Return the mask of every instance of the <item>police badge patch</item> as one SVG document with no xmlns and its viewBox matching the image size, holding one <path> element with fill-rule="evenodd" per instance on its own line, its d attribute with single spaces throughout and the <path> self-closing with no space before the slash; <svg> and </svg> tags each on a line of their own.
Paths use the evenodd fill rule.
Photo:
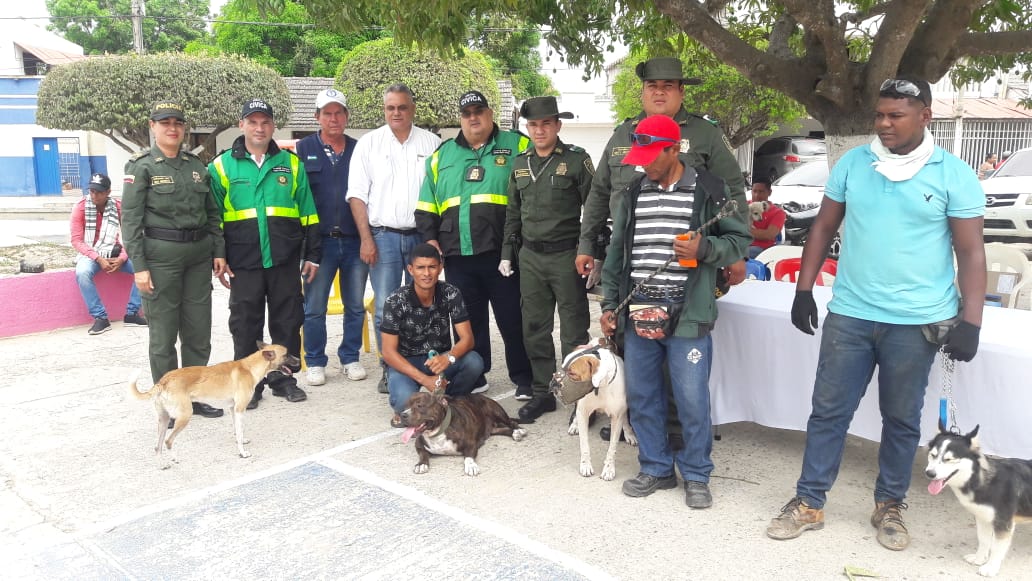
<svg viewBox="0 0 1032 581">
<path fill-rule="evenodd" d="M 557 167 L 555 171 L 555 175 L 559 176 L 563 176 L 567 175 L 568 168 L 566 162 L 561 162 Z"/>
<path fill-rule="evenodd" d="M 280 185 L 285 185 L 287 184 L 287 180 L 286 176 L 282 175 L 278 176 L 277 180 Z"/>
<path fill-rule="evenodd" d="M 507 162 L 507 158 L 506 157 L 502 155 L 497 155 L 499 156 L 496 156 L 494 161 L 495 161 L 496 166 L 505 166 Z"/>
<path fill-rule="evenodd" d="M 199 172 L 193 171 L 195 172 L 192 172 L 193 181 L 196 183 L 201 183 L 202 181 L 201 174 L 200 176 Z"/>
</svg>

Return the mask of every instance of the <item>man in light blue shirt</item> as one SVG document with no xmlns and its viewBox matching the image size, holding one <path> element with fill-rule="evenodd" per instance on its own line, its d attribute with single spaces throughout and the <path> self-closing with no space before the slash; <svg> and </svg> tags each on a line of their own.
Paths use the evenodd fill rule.
<svg viewBox="0 0 1032 581">
<path fill-rule="evenodd" d="M 879 454 L 879 472 L 874 491 L 875 508 L 871 518 L 880 545 L 892 550 L 903 550 L 910 542 L 902 514 L 920 434 L 920 420 L 930 368 L 939 346 L 924 337 L 922 326 L 960 316 L 945 341 L 945 352 L 954 360 L 971 361 L 977 350 L 986 280 L 983 236 L 984 193 L 974 172 L 963 162 L 935 145 L 927 126 L 931 119 L 931 94 L 928 82 L 904 76 L 881 84 L 874 122 L 877 138 L 870 144 L 849 150 L 832 169 L 821 208 L 805 246 L 792 311 L 792 324 L 809 335 L 817 325 L 817 309 L 811 289 L 835 232 L 844 225 L 838 271 L 824 324 L 802 468 L 795 495 L 767 527 L 767 536 L 780 540 L 796 538 L 804 531 L 824 528 L 824 502 L 839 470 L 848 427 L 877 365 L 879 403 L 883 424 Z M 959 296 L 954 282 L 953 253 L 957 256 Z"/>
</svg>

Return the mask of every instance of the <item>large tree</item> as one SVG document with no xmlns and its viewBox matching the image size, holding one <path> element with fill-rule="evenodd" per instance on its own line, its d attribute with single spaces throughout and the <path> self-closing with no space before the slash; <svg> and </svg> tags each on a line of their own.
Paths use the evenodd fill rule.
<svg viewBox="0 0 1032 581">
<path fill-rule="evenodd" d="M 190 127 L 210 128 L 211 132 L 204 142 L 203 158 L 214 157 L 217 134 L 238 124 L 241 105 L 245 100 L 258 96 L 268 100 L 281 119 L 288 119 L 291 111 L 289 92 L 283 79 L 272 69 L 238 57 L 223 56 L 216 58 L 169 53 L 140 56 L 135 55 L 100 57 L 63 65 L 52 69 L 41 83 L 38 94 L 37 123 L 48 128 L 64 130 L 92 130 L 106 135 L 130 153 L 149 147 L 149 115 L 155 100 L 173 100 L 183 105 Z"/>
<path fill-rule="evenodd" d="M 511 79 L 514 97 L 519 101 L 533 96 L 553 95 L 557 94 L 549 78 L 541 73 L 542 61 L 538 49 L 541 37 L 537 26 L 518 18 L 497 12 L 470 19 L 471 47 L 485 53 L 497 75 Z"/>
<path fill-rule="evenodd" d="M 754 84 L 731 67 L 722 63 L 710 52 L 697 43 L 682 36 L 671 40 L 667 50 L 658 54 L 680 57 L 685 64 L 685 74 L 700 79 L 701 84 L 685 86 L 684 104 L 689 111 L 705 115 L 718 122 L 732 146 L 737 147 L 755 137 L 768 135 L 787 125 L 794 127 L 800 117 L 805 116 L 805 110 L 799 103 L 775 90 Z M 648 54 L 643 50 L 636 50 L 621 62 L 613 87 L 614 111 L 619 120 L 636 115 L 641 111 L 641 83 L 634 71 L 636 65 L 654 54 Z M 762 44 L 761 38 L 754 41 Z"/>
<path fill-rule="evenodd" d="M 131 17 L 131 0 L 45 0 L 51 19 L 50 29 L 56 31 L 66 39 L 83 47 L 85 54 L 125 54 L 133 51 L 133 35 Z M 203 35 L 208 15 L 209 0 L 146 0 L 146 15 L 142 22 L 144 47 L 147 52 L 181 51 L 190 41 L 198 39 Z"/>
<path fill-rule="evenodd" d="M 286 76 L 333 76 L 341 60 L 354 46 L 384 35 L 381 30 L 366 30 L 342 34 L 323 29 L 317 29 L 306 9 L 299 3 L 287 0 L 276 14 L 258 11 L 249 0 L 230 0 L 221 10 L 218 22 L 213 26 L 213 44 L 220 52 L 244 56 L 266 65 Z M 195 43 L 187 52 L 209 52 Z"/>
<path fill-rule="evenodd" d="M 599 71 L 615 37 L 645 48 L 680 31 L 689 35 L 754 83 L 779 90 L 804 105 L 812 116 L 823 123 L 830 138 L 869 134 L 871 115 L 880 84 L 886 79 L 906 72 L 937 82 L 959 62 L 978 64 L 958 69 L 966 79 L 982 78 L 1000 68 L 1007 69 L 1032 64 L 1032 0 L 739 0 L 595 0 L 580 2 L 560 2 L 553 0 L 526 0 L 505 4 L 510 14 L 546 27 L 545 39 L 573 63 L 585 63 L 592 71 Z M 343 29 L 360 29 L 374 21 L 389 22 L 400 41 L 417 41 L 439 47 L 460 48 L 469 41 L 468 17 L 488 14 L 500 7 L 495 0 L 349 0 L 300 0 L 319 21 Z M 731 24 L 752 23 L 769 29 L 769 44 L 759 49 L 737 35 Z M 270 6 L 284 0 L 253 0 Z"/>
<path fill-rule="evenodd" d="M 352 50 L 340 65 L 336 85 L 348 98 L 351 126 L 362 128 L 374 128 L 384 124 L 382 92 L 393 83 L 404 82 L 413 92 L 417 103 L 415 124 L 435 130 L 444 127 L 457 127 L 459 123 L 458 101 L 461 95 L 471 89 L 479 90 L 485 95 L 497 115 L 509 113 L 500 109 L 500 94 L 495 76 L 485 57 L 480 53 L 469 51 L 460 57 L 416 50 L 397 44 L 391 37 L 365 43 Z"/>
</svg>

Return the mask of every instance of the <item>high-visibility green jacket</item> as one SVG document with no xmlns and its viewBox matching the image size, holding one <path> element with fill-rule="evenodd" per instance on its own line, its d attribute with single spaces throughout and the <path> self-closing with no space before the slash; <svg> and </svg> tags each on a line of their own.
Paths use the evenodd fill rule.
<svg viewBox="0 0 1032 581">
<path fill-rule="evenodd" d="M 235 140 L 231 148 L 217 156 L 209 165 L 212 193 L 222 213 L 227 262 L 231 269 L 247 269 L 268 268 L 304 259 L 317 264 L 321 258 L 321 240 L 318 228 L 319 220 L 303 164 L 297 156 L 271 142 L 262 165 L 258 166 L 247 151 L 242 136 Z"/>
<path fill-rule="evenodd" d="M 425 241 L 437 240 L 444 256 L 457 255 L 467 256 L 492 251 L 500 251 L 503 243 L 502 237 L 508 200 L 508 184 L 514 158 L 530 145 L 530 139 L 516 131 L 500 131 L 497 124 L 484 146 L 474 151 L 461 133 L 454 139 L 445 141 L 427 160 L 426 176 L 421 188 L 415 213 L 417 228 Z"/>
</svg>

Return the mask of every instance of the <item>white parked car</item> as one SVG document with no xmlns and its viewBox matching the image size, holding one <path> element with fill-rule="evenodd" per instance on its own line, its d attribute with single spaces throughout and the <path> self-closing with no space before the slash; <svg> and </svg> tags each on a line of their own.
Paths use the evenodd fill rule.
<svg viewBox="0 0 1032 581">
<path fill-rule="evenodd" d="M 820 204 L 824 196 L 824 189 L 829 176 L 829 165 L 825 158 L 824 160 L 808 162 L 784 175 L 773 183 L 770 201 L 783 207 L 793 201 L 800 208 L 806 208 Z"/>
<path fill-rule="evenodd" d="M 986 198 L 986 210 L 984 224 L 984 234 L 987 241 L 1012 242 L 1032 242 L 1032 147 L 1015 151 L 996 171 L 991 177 L 981 182 Z"/>
</svg>

